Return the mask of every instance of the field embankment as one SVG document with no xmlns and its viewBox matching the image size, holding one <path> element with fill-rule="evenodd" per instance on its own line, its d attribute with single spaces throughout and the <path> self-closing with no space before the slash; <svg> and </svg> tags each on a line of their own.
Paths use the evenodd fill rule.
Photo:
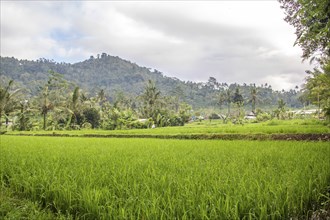
<svg viewBox="0 0 330 220">
<path fill-rule="evenodd" d="M 152 129 L 111 130 L 87 130 L 39 131 L 12 131 L 5 133 L 8 135 L 42 136 L 84 137 L 101 137 L 124 138 L 151 138 L 174 139 L 210 139 L 233 140 L 290 140 L 313 141 L 330 141 L 330 127 L 323 124 L 319 121 L 315 120 L 294 120 L 282 121 L 276 120 L 260 123 L 252 123 L 241 125 L 227 124 L 223 124 L 219 121 L 214 120 L 212 121 L 194 122 L 181 127 L 168 127 Z"/>
<path fill-rule="evenodd" d="M 23 133 L 9 134 L 7 135 L 22 136 L 44 136 L 67 137 L 88 137 L 111 138 L 148 138 L 171 139 L 179 139 L 212 140 L 210 139 L 217 140 L 288 140 L 293 141 L 291 140 L 300 141 L 330 141 L 330 134 L 173 134 L 175 135 L 169 134 L 163 134 L 165 135 L 157 134 L 120 134 L 84 133 L 79 134 L 75 133 L 71 134 L 69 133 L 61 133 L 54 132 L 50 133 Z"/>
</svg>

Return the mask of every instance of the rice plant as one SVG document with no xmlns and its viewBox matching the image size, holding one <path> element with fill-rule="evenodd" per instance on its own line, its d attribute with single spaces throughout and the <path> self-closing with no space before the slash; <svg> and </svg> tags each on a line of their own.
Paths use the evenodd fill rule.
<svg viewBox="0 0 330 220">
<path fill-rule="evenodd" d="M 330 180 L 329 144 L 324 142 L 256 141 L 180 140 L 138 139 L 117 139 L 1 136 L 0 161 L 1 187 L 10 190 L 22 199 L 27 199 L 56 214 L 62 213 L 77 219 L 288 219 L 292 217 L 309 216 L 312 210 L 316 208 L 321 194 L 325 192 Z"/>
</svg>

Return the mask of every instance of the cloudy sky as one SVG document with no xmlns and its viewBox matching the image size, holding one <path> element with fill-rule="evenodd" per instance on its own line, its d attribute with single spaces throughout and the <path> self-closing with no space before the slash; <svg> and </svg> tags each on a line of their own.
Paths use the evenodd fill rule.
<svg viewBox="0 0 330 220">
<path fill-rule="evenodd" d="M 284 14 L 277 1 L 140 1 L 1 1 L 1 56 L 13 56 L 20 59 L 28 59 L 35 60 L 39 58 L 53 59 L 58 62 L 68 62 L 72 63 L 84 60 L 103 52 L 129 60 L 139 65 L 156 69 L 171 77 L 176 77 L 182 80 L 199 81 L 207 81 L 210 76 L 214 77 L 220 82 L 257 83 L 258 85 L 266 83 L 270 84 L 276 89 L 289 89 L 302 84 L 306 75 L 304 70 L 311 69 L 308 62 L 302 63 L 300 58 L 302 51 L 298 46 L 292 47 L 295 40 L 294 29 L 283 20 Z"/>
</svg>

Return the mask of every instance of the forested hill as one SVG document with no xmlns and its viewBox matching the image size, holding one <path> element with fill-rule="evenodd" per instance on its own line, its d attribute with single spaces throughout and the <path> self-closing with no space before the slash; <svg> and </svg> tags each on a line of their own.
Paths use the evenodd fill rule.
<svg viewBox="0 0 330 220">
<path fill-rule="evenodd" d="M 252 85 L 244 85 L 220 83 L 216 81 L 212 76 L 206 83 L 184 82 L 178 79 L 165 76 L 160 72 L 156 70 L 151 70 L 146 67 L 142 67 L 129 61 L 104 53 L 95 57 L 91 56 L 88 60 L 72 64 L 66 63 L 58 63 L 51 60 L 41 59 L 35 61 L 23 60 L 19 60 L 15 58 L 1 57 L 1 75 L 2 81 L 12 79 L 21 87 L 25 88 L 28 94 L 35 95 L 39 92 L 39 88 L 44 85 L 48 78 L 50 70 L 54 71 L 63 75 L 66 80 L 73 83 L 81 88 L 91 96 L 93 96 L 102 89 L 110 100 L 114 100 L 119 95 L 123 95 L 131 97 L 135 97 L 141 94 L 149 79 L 155 82 L 157 88 L 161 91 L 162 95 L 171 96 L 175 96 L 191 105 L 195 108 L 208 107 L 215 107 L 223 101 L 219 95 L 225 88 L 229 88 L 234 95 L 235 88 L 239 88 L 247 106 L 251 97 Z M 294 90 L 286 91 L 273 91 L 270 85 L 265 85 L 257 87 L 259 99 L 259 105 L 271 107 L 277 105 L 277 100 L 282 99 L 286 102 L 288 107 L 300 107 L 302 103 L 298 102 L 299 92 Z"/>
</svg>

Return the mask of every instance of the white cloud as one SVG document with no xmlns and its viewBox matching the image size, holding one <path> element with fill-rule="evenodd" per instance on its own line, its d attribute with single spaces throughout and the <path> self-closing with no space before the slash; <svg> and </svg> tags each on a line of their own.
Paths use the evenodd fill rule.
<svg viewBox="0 0 330 220">
<path fill-rule="evenodd" d="M 279 7 L 279 3 L 275 1 L 190 1 L 129 2 L 95 1 L 70 2 L 66 1 L 1 1 L 1 56 L 13 56 L 25 59 L 36 59 L 43 57 L 58 61 L 75 62 L 103 52 L 130 60 L 144 66 L 155 68 L 170 76 L 174 76 L 183 80 L 206 81 L 210 75 L 222 82 L 254 82 L 261 84 L 267 81 L 277 89 L 289 89 L 293 85 L 300 85 L 305 77 L 304 70 L 310 68 L 307 64 L 302 64 L 300 60 L 301 50 L 297 47 L 293 48 L 295 37 L 293 28 L 283 21 L 284 14 Z"/>
</svg>

